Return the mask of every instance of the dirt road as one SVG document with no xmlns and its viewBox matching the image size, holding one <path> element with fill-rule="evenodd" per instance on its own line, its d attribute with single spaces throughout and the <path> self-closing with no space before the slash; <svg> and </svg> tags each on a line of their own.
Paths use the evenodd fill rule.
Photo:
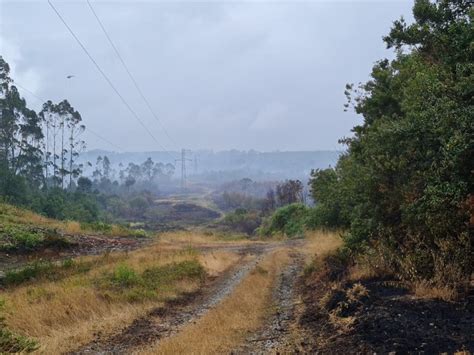
<svg viewBox="0 0 474 355">
<path fill-rule="evenodd" d="M 296 250 L 290 253 L 291 260 L 288 266 L 286 266 L 280 274 L 272 295 L 272 310 L 262 326 L 258 331 L 246 339 L 245 343 L 233 352 L 237 354 L 259 354 L 287 352 L 291 352 L 295 347 L 291 332 L 291 328 L 295 321 L 294 307 L 297 301 L 296 284 L 299 275 L 303 266 L 303 261 L 299 252 Z"/>
<path fill-rule="evenodd" d="M 128 353 L 139 347 L 149 344 L 155 343 L 162 338 L 169 337 L 179 332 L 182 327 L 191 322 L 195 321 L 217 305 L 232 292 L 236 285 L 252 270 L 265 254 L 278 246 L 274 244 L 253 244 L 245 246 L 217 246 L 213 248 L 204 248 L 205 251 L 228 249 L 237 250 L 240 255 L 240 260 L 234 267 L 212 280 L 208 280 L 199 292 L 188 294 L 181 298 L 167 303 L 162 307 L 154 309 L 145 316 L 136 320 L 129 326 L 123 329 L 118 333 L 104 338 L 98 333 L 95 340 L 71 353 L 76 354 Z"/>
</svg>

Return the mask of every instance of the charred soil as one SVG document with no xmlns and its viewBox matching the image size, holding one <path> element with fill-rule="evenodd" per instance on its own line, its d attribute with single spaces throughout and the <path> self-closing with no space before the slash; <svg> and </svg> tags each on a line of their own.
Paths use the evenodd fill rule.
<svg viewBox="0 0 474 355">
<path fill-rule="evenodd" d="M 302 344 L 305 351 L 324 353 L 389 353 L 401 354 L 410 353 L 423 353 L 427 354 L 462 351 L 474 352 L 474 315 L 472 297 L 462 302 L 449 302 L 433 299 L 420 299 L 411 294 L 396 281 L 379 278 L 357 282 L 341 281 L 337 283 L 331 282 L 323 272 L 316 272 L 301 281 L 299 286 L 303 301 L 299 322 L 301 328 L 312 341 Z"/>
</svg>

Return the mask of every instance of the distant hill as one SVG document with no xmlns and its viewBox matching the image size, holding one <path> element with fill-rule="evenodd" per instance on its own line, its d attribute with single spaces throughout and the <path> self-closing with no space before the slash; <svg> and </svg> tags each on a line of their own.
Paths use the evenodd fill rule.
<svg viewBox="0 0 474 355">
<path fill-rule="evenodd" d="M 226 181 L 249 177 L 255 180 L 264 180 L 294 178 L 306 178 L 312 169 L 319 168 L 325 168 L 335 165 L 342 151 L 290 151 L 260 152 L 252 150 L 248 151 L 229 150 L 216 152 L 208 150 L 200 150 L 186 154 L 188 158 L 192 160 L 187 162 L 188 177 L 194 176 L 195 180 L 203 179 L 213 181 Z M 150 157 L 156 162 L 175 163 L 174 159 L 180 158 L 182 152 L 165 152 L 161 151 L 143 152 L 125 152 L 121 153 L 102 150 L 92 150 L 81 154 L 80 159 L 82 163 L 90 162 L 94 165 L 97 157 L 107 155 L 115 169 L 119 163 L 126 165 L 130 162 L 138 164 Z M 93 169 L 89 168 L 85 170 L 86 176 Z M 177 166 L 175 177 L 179 175 L 179 166 Z"/>
</svg>

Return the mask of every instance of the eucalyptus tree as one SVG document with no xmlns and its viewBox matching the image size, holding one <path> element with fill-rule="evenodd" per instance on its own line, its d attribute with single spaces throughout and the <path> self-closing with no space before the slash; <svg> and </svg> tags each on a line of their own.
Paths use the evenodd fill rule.
<svg viewBox="0 0 474 355">
<path fill-rule="evenodd" d="M 27 107 L 26 102 L 20 95 L 10 76 L 10 67 L 0 55 L 0 143 L 1 167 L 9 171 L 13 174 L 21 174 L 31 181 L 41 181 L 41 148 L 43 136 L 38 117 L 35 112 Z"/>
<path fill-rule="evenodd" d="M 80 152 L 85 147 L 85 142 L 80 139 L 80 135 L 84 132 L 85 126 L 81 124 L 82 119 L 80 114 L 70 104 L 67 100 L 64 100 L 57 105 L 57 110 L 61 132 L 61 152 L 60 159 L 61 165 L 60 169 L 61 181 L 61 187 L 64 188 L 65 175 L 69 175 L 69 186 L 71 186 L 73 177 L 77 177 L 80 172 L 80 167 L 75 167 L 73 166 L 75 158 L 77 158 Z M 65 140 L 69 140 L 69 151 L 65 145 Z"/>
<path fill-rule="evenodd" d="M 65 177 L 69 174 L 69 185 L 72 185 L 72 179 L 80 174 L 81 170 L 81 166 L 75 166 L 74 163 L 80 152 L 85 146 L 85 142 L 79 138 L 86 128 L 81 124 L 82 120 L 81 116 L 70 104 L 66 99 L 57 104 L 47 101 L 43 106 L 40 116 L 42 119 L 46 137 L 44 157 L 45 176 L 48 181 L 50 166 L 53 174 L 52 179 L 54 185 L 60 185 L 64 189 Z"/>
</svg>

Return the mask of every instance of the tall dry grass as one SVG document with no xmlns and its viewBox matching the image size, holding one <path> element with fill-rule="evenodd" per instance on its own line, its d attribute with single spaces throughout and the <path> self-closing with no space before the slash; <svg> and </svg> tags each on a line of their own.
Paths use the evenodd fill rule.
<svg viewBox="0 0 474 355">
<path fill-rule="evenodd" d="M 208 245 L 211 246 L 216 243 L 220 244 L 224 243 L 227 245 L 243 245 L 252 243 L 256 243 L 244 238 L 240 239 L 229 239 L 229 240 L 221 238 L 213 234 L 208 234 L 202 231 L 196 230 L 191 231 L 185 231 L 169 232 L 160 234 L 160 241 L 165 244 L 167 243 L 174 245 L 187 244 L 197 246 L 204 246 Z"/>
<path fill-rule="evenodd" d="M 97 290 L 94 283 L 103 273 L 112 272 L 119 265 L 125 264 L 139 273 L 148 268 L 195 259 L 199 260 L 209 274 L 216 275 L 224 271 L 240 259 L 237 255 L 229 252 L 217 252 L 200 255 L 192 248 L 167 248 L 156 242 L 146 248 L 128 253 L 111 254 L 86 273 L 72 275 L 60 281 L 43 281 L 7 290 L 2 293 L 2 297 L 5 301 L 5 315 L 7 326 L 17 333 L 38 339 L 41 353 L 60 353 L 69 351 L 92 340 L 95 333 L 109 334 L 127 325 L 140 316 L 145 314 L 153 308 L 161 305 L 164 300 L 177 297 L 179 294 L 196 290 L 201 284 L 197 281 L 177 282 L 160 293 L 160 298 L 154 301 L 146 300 L 135 303 L 114 301 L 101 295 Z M 86 257 L 82 260 L 92 260 L 104 257 Z"/>
<path fill-rule="evenodd" d="M 312 261 L 314 259 L 320 259 L 329 254 L 332 253 L 340 247 L 342 246 L 343 242 L 340 231 L 333 231 L 316 230 L 312 231 L 307 231 L 305 235 L 305 245 L 301 252 L 305 255 L 305 259 L 307 263 Z"/>
<path fill-rule="evenodd" d="M 267 256 L 235 289 L 232 293 L 217 306 L 193 324 L 187 326 L 175 336 L 161 341 L 150 348 L 142 349 L 137 353 L 144 354 L 206 354 L 229 353 L 239 345 L 250 334 L 258 329 L 262 324 L 265 317 L 270 311 L 272 290 L 277 280 L 279 273 L 289 260 L 288 251 L 280 249 Z"/>
</svg>

